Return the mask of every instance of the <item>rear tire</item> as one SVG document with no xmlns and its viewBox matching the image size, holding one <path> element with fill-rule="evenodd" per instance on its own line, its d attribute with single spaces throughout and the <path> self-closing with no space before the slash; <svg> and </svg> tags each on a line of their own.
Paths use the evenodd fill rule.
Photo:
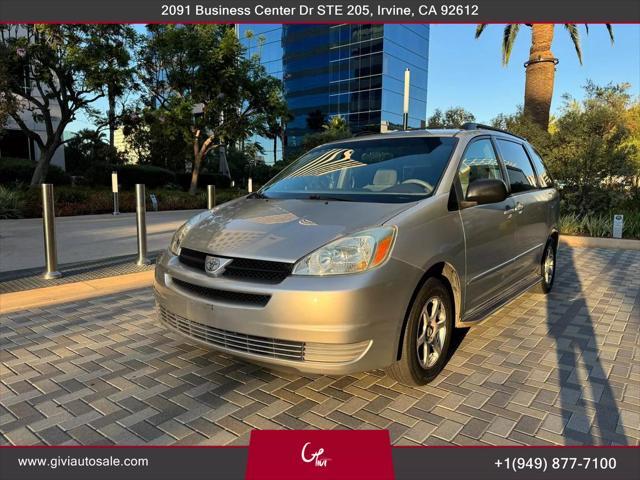
<svg viewBox="0 0 640 480">
<path fill-rule="evenodd" d="M 453 310 L 451 296 L 448 289 L 442 281 L 436 278 L 428 278 L 418 293 L 412 305 L 404 334 L 400 360 L 387 368 L 387 374 L 399 382 L 407 385 L 416 386 L 425 385 L 436 378 L 448 360 L 448 356 L 453 330 Z"/>
<path fill-rule="evenodd" d="M 550 292 L 553 286 L 556 270 L 556 264 L 557 242 L 554 238 L 550 238 L 547 243 L 543 252 L 540 268 L 541 281 L 535 286 L 534 291 L 541 294 L 546 294 Z"/>
</svg>

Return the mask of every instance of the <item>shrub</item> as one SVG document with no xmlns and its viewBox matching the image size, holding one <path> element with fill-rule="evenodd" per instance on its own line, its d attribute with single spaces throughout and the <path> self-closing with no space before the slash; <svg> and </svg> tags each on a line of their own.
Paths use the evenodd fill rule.
<svg viewBox="0 0 640 480">
<path fill-rule="evenodd" d="M 118 182 L 125 188 L 133 188 L 138 183 L 144 184 L 148 188 L 156 188 L 176 182 L 176 176 L 172 171 L 159 167 L 148 165 L 141 165 L 129 164 L 121 166 L 104 163 L 92 164 L 83 175 L 87 184 L 95 186 L 111 186 L 111 176 L 114 171 L 118 171 Z"/>
<path fill-rule="evenodd" d="M 558 228 L 562 234 L 571 235 L 579 235 L 581 232 L 581 221 L 579 217 L 574 213 L 570 213 L 559 216 Z"/>
<path fill-rule="evenodd" d="M 585 235 L 595 237 L 612 237 L 613 213 L 601 214 L 591 214 L 581 215 L 574 213 L 568 213 L 560 215 L 558 227 L 561 233 L 567 235 Z M 623 238 L 640 239 L 640 212 L 635 211 L 617 212 L 624 214 L 624 221 Z"/>
<path fill-rule="evenodd" d="M 209 185 L 214 185 L 218 188 L 230 188 L 230 180 L 228 177 L 218 174 L 200 173 L 198 177 L 198 188 L 205 188 Z M 176 180 L 179 186 L 184 190 L 188 190 L 191 183 L 191 173 L 180 173 L 176 175 Z"/>
<path fill-rule="evenodd" d="M 13 184 L 20 183 L 29 184 L 35 169 L 35 163 L 27 159 L 4 157 L 0 159 L 0 184 Z M 70 176 L 65 173 L 61 168 L 50 164 L 46 178 L 46 182 L 56 185 L 69 185 L 71 181 Z"/>
<path fill-rule="evenodd" d="M 10 219 L 21 218 L 23 217 L 24 203 L 24 197 L 21 191 L 17 190 L 13 190 L 0 185 L 0 219 Z"/>
<path fill-rule="evenodd" d="M 87 187 L 73 187 L 65 186 L 54 189 L 56 216 L 67 216 L 111 213 L 113 209 L 113 200 L 111 190 L 106 188 L 98 189 Z M 21 217 L 34 218 L 41 216 L 42 210 L 40 190 L 36 189 L 13 190 L 5 187 L 5 192 L 0 192 L 0 217 L 5 214 L 5 218 L 17 218 Z M 152 206 L 149 196 L 155 193 L 160 211 L 171 210 L 200 209 L 206 208 L 207 202 L 206 192 L 195 196 L 183 191 L 166 189 L 147 189 L 147 210 L 152 211 Z M 136 205 L 135 191 L 129 190 L 120 190 L 119 201 L 119 208 L 121 212 L 134 212 Z M 216 201 L 220 204 L 247 193 L 238 189 L 221 189 L 217 192 Z M 17 202 L 12 196 L 16 194 Z"/>
<path fill-rule="evenodd" d="M 612 220 L 610 216 L 593 214 L 591 215 L 585 215 L 582 220 L 582 228 L 585 233 L 593 237 L 606 237 L 611 236 Z"/>
<path fill-rule="evenodd" d="M 24 159 L 10 158 L 3 157 L 5 158 L 0 159 L 0 184 L 21 183 L 29 183 L 34 169 L 34 165 L 32 161 Z"/>
<path fill-rule="evenodd" d="M 84 179 L 88 185 L 99 186 L 111 186 L 111 173 L 117 169 L 113 166 L 105 163 L 96 163 L 89 166 L 83 174 Z"/>
<path fill-rule="evenodd" d="M 148 188 L 154 188 L 163 186 L 167 184 L 175 182 L 175 174 L 171 171 L 160 167 L 149 165 L 124 165 L 117 168 L 119 176 L 118 181 L 126 188 L 132 187 L 136 184 L 144 184 Z"/>
</svg>

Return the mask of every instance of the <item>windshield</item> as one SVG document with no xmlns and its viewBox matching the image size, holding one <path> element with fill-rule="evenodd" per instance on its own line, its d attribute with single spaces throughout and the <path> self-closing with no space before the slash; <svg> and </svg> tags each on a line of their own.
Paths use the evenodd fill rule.
<svg viewBox="0 0 640 480">
<path fill-rule="evenodd" d="M 282 171 L 262 188 L 257 194 L 269 198 L 288 198 L 374 202 L 410 202 L 424 198 L 432 194 L 440 179 L 452 153 L 457 140 L 451 137 L 410 137 L 369 140 L 347 141 L 318 147 L 308 152 Z"/>
</svg>

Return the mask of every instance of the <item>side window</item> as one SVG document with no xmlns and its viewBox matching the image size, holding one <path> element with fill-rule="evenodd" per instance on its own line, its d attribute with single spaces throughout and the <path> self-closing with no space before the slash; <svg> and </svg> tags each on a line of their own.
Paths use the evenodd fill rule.
<svg viewBox="0 0 640 480">
<path fill-rule="evenodd" d="M 461 162 L 458 173 L 460 182 L 464 199 L 466 196 L 469 184 L 478 179 L 503 179 L 499 164 L 492 144 L 488 138 L 477 140 L 468 145 Z"/>
<path fill-rule="evenodd" d="M 537 174 L 539 183 L 542 188 L 546 188 L 553 187 L 553 181 L 548 173 L 546 168 L 541 158 L 536 151 L 530 148 L 531 157 L 535 167 Z"/>
<path fill-rule="evenodd" d="M 517 193 L 535 189 L 537 188 L 536 177 L 533 167 L 522 145 L 517 143 L 506 140 L 497 139 L 498 146 L 507 172 L 512 193 Z"/>
</svg>

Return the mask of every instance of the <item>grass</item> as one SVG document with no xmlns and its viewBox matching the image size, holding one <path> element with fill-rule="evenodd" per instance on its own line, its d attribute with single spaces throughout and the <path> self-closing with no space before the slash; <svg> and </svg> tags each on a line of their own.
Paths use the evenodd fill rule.
<svg viewBox="0 0 640 480">
<path fill-rule="evenodd" d="M 580 216 L 576 214 L 564 214 L 560 216 L 559 223 L 559 229 L 562 234 L 569 235 L 584 235 L 594 237 L 612 237 L 613 213 L 610 214 L 589 214 Z M 624 214 L 623 238 L 640 239 L 640 211 L 629 211 L 625 212 L 615 212 Z"/>
<path fill-rule="evenodd" d="M 4 186 L 0 185 L 0 219 L 8 219 L 23 218 L 24 214 L 23 213 L 25 205 L 24 193 L 22 191 L 8 188 Z"/>
</svg>

